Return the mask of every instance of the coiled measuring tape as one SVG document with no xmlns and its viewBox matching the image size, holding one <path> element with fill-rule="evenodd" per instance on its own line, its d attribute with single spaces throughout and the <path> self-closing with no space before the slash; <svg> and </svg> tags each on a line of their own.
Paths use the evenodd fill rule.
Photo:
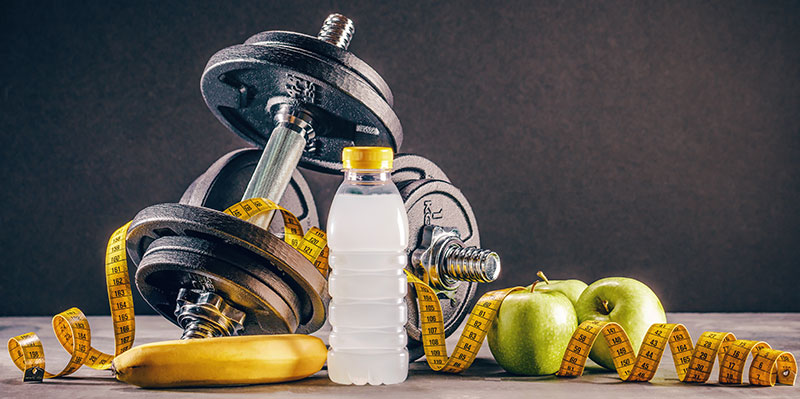
<svg viewBox="0 0 800 399">
<path fill-rule="evenodd" d="M 556 375 L 564 377 L 576 377 L 582 374 L 591 347 L 601 333 L 608 344 L 617 371 L 622 381 L 648 381 L 654 377 L 664 351 L 669 345 L 680 382 L 704 383 L 709 379 L 716 357 L 720 360 L 719 379 L 720 384 L 742 384 L 745 363 L 751 353 L 754 357 L 749 370 L 749 381 L 751 385 L 774 386 L 777 382 L 793 386 L 797 372 L 797 365 L 794 357 L 791 353 L 773 349 L 764 341 L 739 340 L 730 332 L 704 332 L 694 347 L 687 329 L 681 324 L 653 324 L 649 329 L 641 345 L 638 356 L 634 355 L 631 343 L 623 328 L 618 323 L 602 321 L 586 321 L 581 323 L 571 338 L 559 369 Z"/>
<path fill-rule="evenodd" d="M 722 332 L 704 332 L 694 348 L 688 332 L 682 324 L 655 324 L 651 326 L 641 346 L 638 356 L 634 356 L 632 346 L 623 328 L 614 322 L 586 321 L 579 325 L 572 337 L 556 375 L 562 377 L 576 377 L 582 374 L 592 345 L 601 333 L 608 343 L 618 374 L 623 381 L 648 381 L 653 378 L 665 348 L 669 344 L 680 382 L 704 382 L 708 380 L 716 357 L 720 358 L 720 384 L 741 384 L 746 361 L 751 353 L 754 357 L 749 370 L 749 382 L 754 385 L 772 386 L 778 383 L 793 385 L 797 374 L 796 360 L 791 353 L 772 349 L 763 341 L 737 340 L 733 334 Z M 452 355 L 447 356 L 442 311 L 436 292 L 406 269 L 408 283 L 413 285 L 417 294 L 424 351 L 429 366 L 436 371 L 458 373 L 470 368 L 506 296 L 524 288 L 516 287 L 488 292 L 479 298 L 469 317 Z M 33 332 L 10 338 L 8 346 L 14 364 L 24 372 L 24 381 L 35 381 L 72 374 L 82 365 L 98 369 L 108 369 L 114 357 L 92 348 L 88 321 L 79 309 L 72 308 L 53 317 L 53 328 L 60 343 L 71 356 L 67 366 L 57 374 L 46 373 L 43 348 L 39 339 Z M 132 296 L 124 243 L 130 222 L 114 232 L 109 241 L 106 256 L 106 276 L 109 300 L 115 329 L 115 356 L 132 347 L 135 328 Z M 284 240 L 311 261 L 325 277 L 328 273 L 326 234 L 318 228 L 312 228 L 305 236 L 297 219 L 288 211 L 266 199 L 250 199 L 231 206 L 224 212 L 244 220 L 264 212 L 278 210 L 284 218 Z"/>
<path fill-rule="evenodd" d="M 70 355 L 70 360 L 61 372 L 54 374 L 46 371 L 43 346 L 38 336 L 32 332 L 13 337 L 8 342 L 8 350 L 14 364 L 24 373 L 23 382 L 39 382 L 46 378 L 54 378 L 72 374 L 84 365 L 101 370 L 109 369 L 114 358 L 132 347 L 135 334 L 135 327 L 132 288 L 129 280 L 125 241 L 130 221 L 113 233 L 108 242 L 105 260 L 106 285 L 114 328 L 115 346 L 114 355 L 104 353 L 91 346 L 91 333 L 88 321 L 82 311 L 74 307 L 58 314 L 52 319 L 52 327 L 60 344 Z M 240 202 L 226 209 L 224 213 L 246 220 L 258 214 L 270 211 L 281 211 L 284 223 L 284 241 L 296 249 L 305 257 L 326 277 L 328 272 L 326 234 L 318 228 L 312 227 L 305 235 L 298 220 L 292 213 L 269 200 L 260 198 L 255 198 Z"/>
<path fill-rule="evenodd" d="M 798 366 L 792 353 L 771 349 L 767 343 L 761 341 L 737 340 L 732 333 L 704 332 L 694 348 L 688 331 L 682 324 L 655 324 L 651 326 L 640 348 L 639 355 L 635 356 L 627 335 L 621 326 L 614 322 L 586 321 L 579 325 L 571 338 L 556 376 L 564 377 L 579 377 L 582 373 L 591 348 L 597 337 L 602 333 L 611 351 L 618 374 L 623 381 L 648 381 L 654 377 L 665 348 L 669 344 L 680 381 L 687 382 L 706 382 L 710 376 L 716 355 L 720 360 L 719 382 L 723 384 L 741 384 L 746 361 L 751 353 L 754 357 L 749 372 L 750 385 L 774 386 L 776 382 L 794 386 Z M 525 289 L 517 287 L 487 292 L 480 298 L 470 314 L 452 355 L 447 356 L 442 313 L 438 298 L 433 289 L 406 270 L 408 280 L 415 288 L 418 300 L 424 352 L 429 366 L 436 371 L 459 373 L 468 368 L 475 359 L 505 297 L 512 292 Z"/>
</svg>

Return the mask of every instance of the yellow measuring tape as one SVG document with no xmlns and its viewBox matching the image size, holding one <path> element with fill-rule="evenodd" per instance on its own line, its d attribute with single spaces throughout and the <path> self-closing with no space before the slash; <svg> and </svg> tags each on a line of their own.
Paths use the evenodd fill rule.
<svg viewBox="0 0 800 399">
<path fill-rule="evenodd" d="M 557 375 L 563 377 L 576 377 L 582 374 L 592 345 L 601 332 L 604 336 L 611 350 L 616 368 L 622 381 L 649 381 L 654 376 L 664 350 L 668 343 L 681 382 L 706 382 L 710 376 L 715 356 L 720 358 L 719 382 L 723 384 L 741 384 L 746 360 L 751 352 L 754 357 L 749 370 L 749 384 L 772 386 L 777 382 L 793 386 L 797 372 L 797 364 L 792 353 L 772 349 L 763 341 L 736 340 L 732 333 L 704 332 L 694 348 L 688 332 L 682 324 L 655 324 L 651 326 L 640 349 L 638 357 L 634 355 L 631 343 L 622 327 L 612 322 L 587 321 L 580 324 L 571 338 Z M 517 287 L 487 292 L 479 300 L 471 312 L 452 355 L 448 357 L 445 342 L 444 328 L 441 308 L 435 291 L 406 270 L 407 279 L 415 288 L 418 299 L 424 350 L 428 364 L 435 371 L 458 373 L 468 368 L 474 360 L 491 325 L 495 319 L 503 299 L 512 292 L 524 289 Z"/>
<path fill-rule="evenodd" d="M 765 341 L 739 340 L 730 332 L 704 332 L 694 347 L 687 329 L 682 324 L 655 324 L 650 327 L 641 345 L 638 356 L 634 355 L 630 340 L 621 326 L 614 322 L 594 321 L 582 322 L 571 338 L 559 369 L 556 375 L 564 377 L 576 377 L 581 375 L 590 350 L 597 337 L 602 333 L 611 351 L 614 364 L 622 381 L 648 381 L 653 378 L 665 349 L 669 346 L 677 372 L 679 381 L 704 383 L 709 379 L 716 357 L 720 360 L 719 382 L 723 384 L 742 384 L 745 363 L 751 353 L 754 358 L 749 369 L 749 381 L 751 385 L 773 386 L 778 382 L 788 385 L 794 385 L 798 367 L 792 353 L 772 349 Z"/>
<path fill-rule="evenodd" d="M 125 241 L 130 221 L 114 232 L 108 242 L 105 263 L 106 283 L 114 329 L 115 347 L 115 355 L 105 354 L 91 346 L 91 331 L 85 315 L 77 308 L 73 307 L 53 317 L 52 326 L 58 340 L 71 357 L 64 369 L 55 375 L 45 371 L 44 349 L 36 333 L 27 333 L 11 338 L 8 342 L 8 350 L 14 364 L 24 372 L 24 382 L 38 382 L 45 378 L 52 378 L 64 376 L 74 373 L 83 365 L 102 370 L 110 368 L 113 358 L 132 347 L 135 333 L 134 311 L 131 285 L 129 280 Z M 268 211 L 280 211 L 284 220 L 284 240 L 311 261 L 323 276 L 327 276 L 328 270 L 326 236 L 320 228 L 313 227 L 304 236 L 302 227 L 295 215 L 269 200 L 256 198 L 243 201 L 228 208 L 224 212 L 244 220 Z"/>
<path fill-rule="evenodd" d="M 448 357 L 445 342 L 443 316 L 440 303 L 434 290 L 407 270 L 405 270 L 408 282 L 414 286 L 417 296 L 422 336 L 423 347 L 427 362 L 433 370 L 453 373 L 458 373 L 467 369 L 473 362 L 491 325 L 495 318 L 502 302 L 508 294 L 524 288 L 517 287 L 487 292 L 480 298 L 471 312 L 467 322 L 452 355 Z"/>
<path fill-rule="evenodd" d="M 654 324 L 649 330 L 637 356 L 633 354 L 632 346 L 623 328 L 614 322 L 587 321 L 580 324 L 571 339 L 556 376 L 576 377 L 582 374 L 592 345 L 601 333 L 609 345 L 618 374 L 623 381 L 648 381 L 653 378 L 665 348 L 668 344 L 681 382 L 704 382 L 708 380 L 716 357 L 720 359 L 719 383 L 741 385 L 745 364 L 750 354 L 754 357 L 749 370 L 749 384 L 771 386 L 779 383 L 793 385 L 797 374 L 796 360 L 791 353 L 772 349 L 763 341 L 737 340 L 732 333 L 704 332 L 694 347 L 686 327 L 680 324 Z M 433 289 L 406 270 L 408 282 L 414 286 L 417 296 L 424 351 L 428 363 L 433 370 L 454 373 L 463 372 L 473 363 L 506 295 L 525 288 L 519 287 L 491 291 L 481 296 L 472 310 L 452 355 L 447 355 L 441 305 Z M 24 372 L 24 381 L 35 381 L 72 374 L 82 365 L 98 369 L 108 369 L 114 357 L 92 348 L 88 320 L 78 308 L 72 308 L 53 317 L 53 328 L 60 343 L 71 356 L 67 366 L 57 374 L 46 372 L 42 344 L 34 332 L 10 338 L 8 345 L 9 352 L 15 365 Z M 132 347 L 135 329 L 131 286 L 128 277 L 125 243 L 129 222 L 114 232 L 109 241 L 106 256 L 106 276 L 109 300 L 115 329 L 115 356 Z M 245 220 L 267 211 L 280 210 L 284 220 L 284 240 L 311 261 L 325 277 L 328 273 L 328 247 L 325 233 L 316 227 L 305 234 L 297 219 L 288 211 L 266 199 L 250 199 L 231 206 L 223 212 Z"/>
</svg>

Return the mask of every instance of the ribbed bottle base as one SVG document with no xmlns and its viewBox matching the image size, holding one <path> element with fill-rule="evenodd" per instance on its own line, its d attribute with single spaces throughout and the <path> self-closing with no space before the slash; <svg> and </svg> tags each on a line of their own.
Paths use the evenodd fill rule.
<svg viewBox="0 0 800 399">
<path fill-rule="evenodd" d="M 383 384 L 387 385 L 401 383 L 408 377 L 408 350 L 404 348 L 400 350 L 384 351 L 339 351 L 329 350 L 327 359 L 328 375 L 333 382 L 346 385 L 352 384 L 357 385 L 379 385 Z"/>
</svg>

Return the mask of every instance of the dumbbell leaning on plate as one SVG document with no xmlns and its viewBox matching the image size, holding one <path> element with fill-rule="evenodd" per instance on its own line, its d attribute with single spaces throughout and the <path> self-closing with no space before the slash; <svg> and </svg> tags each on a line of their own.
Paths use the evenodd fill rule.
<svg viewBox="0 0 800 399">
<path fill-rule="evenodd" d="M 387 85 L 368 65 L 345 50 L 353 30 L 340 24 L 337 15 L 327 19 L 318 38 L 297 33 L 271 31 L 255 35 L 242 44 L 221 50 L 209 60 L 201 81 L 202 93 L 211 111 L 227 126 L 242 137 L 264 148 L 241 199 L 260 197 L 279 203 L 298 164 L 324 171 L 335 172 L 341 168 L 340 155 L 342 147 L 353 145 L 378 145 L 397 149 L 402 141 L 402 128 L 391 107 L 392 97 Z M 273 212 L 246 222 L 213 209 L 181 204 L 163 204 L 146 208 L 135 217 L 129 229 L 127 243 L 130 260 L 137 266 L 136 283 L 143 296 L 160 313 L 184 328 L 183 338 L 244 334 L 313 332 L 325 321 L 326 281 L 311 262 L 273 234 L 266 234 Z"/>
<path fill-rule="evenodd" d="M 328 18 L 319 39 L 291 32 L 266 32 L 253 36 L 243 45 L 222 50 L 210 60 L 203 78 L 203 92 L 210 109 L 233 131 L 257 145 L 266 144 L 264 150 L 240 149 L 222 157 L 190 186 L 179 204 L 158 205 L 144 210 L 134 219 L 128 241 L 132 261 L 137 265 L 136 285 L 149 303 L 163 315 L 184 327 L 184 338 L 223 335 L 315 331 L 324 319 L 327 294 L 324 285 L 319 288 L 318 273 L 288 251 L 279 239 L 249 224 L 203 207 L 221 210 L 243 198 L 264 197 L 278 201 L 297 215 L 305 228 L 318 223 L 316 205 L 296 165 L 331 173 L 339 173 L 341 148 L 351 145 L 380 145 L 398 148 L 402 135 L 399 122 L 391 109 L 392 94 L 382 79 L 367 65 L 344 50 L 352 34 L 352 23 L 334 14 Z M 477 282 L 494 280 L 499 272 L 499 258 L 492 252 L 469 247 L 480 245 L 477 224 L 468 202 L 435 164 L 419 156 L 398 154 L 393 177 L 403 196 L 410 219 L 409 268 L 440 291 L 446 334 L 451 334 L 469 311 L 475 294 Z M 409 346 L 412 360 L 423 355 L 414 292 L 407 297 Z M 270 218 L 254 221 L 259 226 L 269 227 Z"/>
</svg>

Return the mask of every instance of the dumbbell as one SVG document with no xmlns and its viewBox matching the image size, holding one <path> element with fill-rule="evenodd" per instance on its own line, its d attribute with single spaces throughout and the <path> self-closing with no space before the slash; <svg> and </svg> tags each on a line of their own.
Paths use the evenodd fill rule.
<svg viewBox="0 0 800 399">
<path fill-rule="evenodd" d="M 201 80 L 202 94 L 212 113 L 235 133 L 263 149 L 241 199 L 257 197 L 280 201 L 298 165 L 331 173 L 341 170 L 340 151 L 347 146 L 360 145 L 389 147 L 396 151 L 402 142 L 402 128 L 392 108 L 392 95 L 387 85 L 373 69 L 346 50 L 354 31 L 352 21 L 334 13 L 327 18 L 317 38 L 293 32 L 270 31 L 255 35 L 242 44 L 221 50 L 209 60 Z M 184 329 L 183 338 L 191 338 L 243 334 L 287 333 L 309 333 L 319 328 L 325 320 L 326 279 L 298 251 L 268 231 L 272 213 L 246 222 L 211 208 L 182 204 L 160 204 L 142 210 L 133 220 L 128 231 L 127 246 L 129 258 L 137 268 L 135 280 L 138 289 L 151 306 Z"/>
<path fill-rule="evenodd" d="M 453 185 L 447 175 L 433 162 L 420 156 L 411 154 L 398 154 L 395 159 L 392 177 L 400 192 L 406 208 L 409 224 L 409 261 L 406 267 L 437 291 L 443 315 L 444 332 L 446 337 L 454 333 L 476 302 L 477 284 L 494 281 L 499 275 L 501 266 L 499 257 L 495 252 L 481 248 L 478 224 L 470 204 L 460 190 Z M 408 347 L 410 360 L 415 360 L 424 355 L 419 313 L 415 290 L 409 290 L 406 299 L 408 319 L 405 327 L 409 338 Z"/>
<path fill-rule="evenodd" d="M 127 240 L 131 259 L 137 266 L 136 283 L 146 300 L 160 313 L 185 328 L 184 338 L 246 333 L 310 332 L 318 328 L 324 315 L 325 290 L 309 271 L 306 263 L 273 236 L 228 216 L 199 206 L 221 210 L 243 197 L 258 196 L 274 198 L 279 186 L 293 173 L 295 178 L 290 185 L 299 199 L 313 200 L 294 167 L 298 164 L 321 171 L 338 173 L 340 148 L 350 145 L 382 145 L 398 148 L 402 136 L 399 123 L 391 110 L 391 93 L 377 74 L 356 57 L 303 35 L 285 32 L 267 32 L 252 37 L 242 46 L 235 46 L 217 53 L 210 61 L 203 78 L 203 93 L 210 108 L 226 126 L 258 146 L 265 143 L 265 150 L 244 149 L 225 156 L 194 182 L 181 199 L 184 205 L 169 204 L 146 208 L 134 220 Z M 409 268 L 440 291 L 446 334 L 452 334 L 472 306 L 477 281 L 492 281 L 500 270 L 495 253 L 470 247 L 479 245 L 477 225 L 469 203 L 434 163 L 418 156 L 398 154 L 393 177 L 405 199 L 410 225 Z M 408 295 L 410 349 L 412 360 L 422 356 L 416 299 L 413 292 Z M 333 38 L 335 29 L 342 31 L 335 43 L 347 43 L 352 34 L 352 23 L 335 14 L 328 19 L 319 37 Z M 289 210 L 310 210 L 306 222 L 315 224 L 316 214 L 300 200 L 295 209 L 289 197 Z M 349 89 L 352 98 L 328 99 L 337 90 Z M 317 51 L 316 59 L 302 61 L 309 51 Z M 305 145 L 298 145 L 298 135 L 303 135 Z M 276 126 L 268 136 L 258 134 Z M 268 218 L 258 224 L 265 227 L 270 223 Z M 281 96 L 280 84 L 287 88 Z"/>
</svg>

